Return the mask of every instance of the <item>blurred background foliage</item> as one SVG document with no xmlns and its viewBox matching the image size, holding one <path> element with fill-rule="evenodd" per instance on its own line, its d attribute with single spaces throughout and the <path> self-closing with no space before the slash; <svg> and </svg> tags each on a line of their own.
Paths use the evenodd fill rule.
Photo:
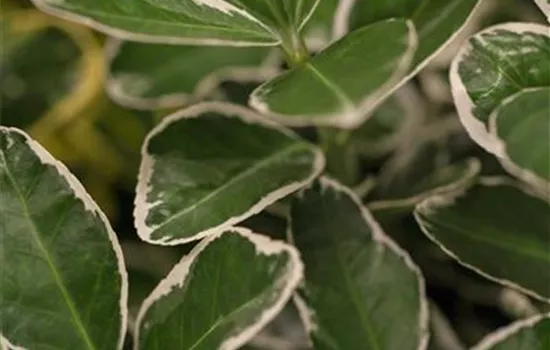
<svg viewBox="0 0 550 350">
<path fill-rule="evenodd" d="M 506 21 L 528 21 L 544 23 L 544 18 L 531 0 L 485 0 L 477 16 L 453 45 L 439 55 L 416 77 L 387 100 L 370 120 L 346 138 L 344 154 L 340 149 L 330 171 L 336 177 L 342 167 L 351 168 L 342 173 L 354 175 L 341 180 L 355 188 L 389 234 L 411 253 L 425 275 L 432 307 L 432 333 L 431 349 L 456 350 L 475 343 L 487 333 L 516 319 L 548 307 L 481 278 L 459 266 L 424 237 L 411 216 L 412 205 L 402 201 L 438 183 L 447 183 L 454 177 L 461 177 L 472 165 L 471 156 L 479 159 L 483 174 L 504 174 L 495 159 L 478 148 L 466 135 L 456 116 L 447 77 L 448 67 L 459 42 L 483 27 Z M 171 248 L 151 246 L 140 242 L 133 228 L 133 195 L 140 159 L 140 146 L 146 134 L 169 110 L 139 111 L 118 106 L 108 98 L 104 88 L 106 75 L 105 36 L 82 26 L 49 16 L 38 11 L 27 0 L 1 0 L 1 27 L 0 124 L 24 129 L 73 171 L 106 213 L 121 239 L 130 275 L 130 307 L 135 312 L 140 302 L 183 254 L 189 250 L 189 246 Z M 295 310 L 291 306 L 250 345 L 250 349 L 296 349 L 305 347 L 304 333 L 298 323 Z M 244 223 L 251 228 L 278 238 L 285 238 L 284 203 L 279 203 Z M 208 98 L 228 100 L 245 105 L 248 94 L 258 84 L 223 81 Z M 298 130 L 304 137 L 314 140 L 317 136 L 309 128 Z"/>
</svg>

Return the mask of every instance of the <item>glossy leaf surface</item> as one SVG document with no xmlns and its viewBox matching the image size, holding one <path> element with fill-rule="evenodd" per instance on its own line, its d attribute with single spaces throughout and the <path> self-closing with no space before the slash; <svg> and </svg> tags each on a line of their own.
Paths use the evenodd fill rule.
<svg viewBox="0 0 550 350">
<path fill-rule="evenodd" d="M 280 312 L 290 297 L 303 276 L 303 268 L 297 250 L 282 241 L 276 241 L 241 228 L 234 228 L 227 231 L 213 235 L 200 242 L 189 254 L 184 257 L 155 289 L 143 303 L 137 321 L 138 332 L 135 336 L 135 349 L 146 350 L 202 350 L 221 349 L 228 350 L 237 349 L 249 340 Z"/>
<path fill-rule="evenodd" d="M 329 124 L 347 128 L 356 127 L 364 121 L 363 117 L 380 103 L 380 99 L 401 79 L 408 69 L 416 48 L 416 36 L 413 24 L 404 20 L 385 20 L 360 29 L 335 42 L 316 56 L 299 66 L 267 82 L 254 91 L 250 99 L 250 106 L 286 124 L 292 125 Z"/>
<path fill-rule="evenodd" d="M 306 185 L 322 170 L 324 162 L 323 157 L 319 150 L 290 132 L 275 125 L 263 122 L 261 117 L 244 108 L 224 103 L 206 103 L 184 110 L 169 117 L 153 130 L 145 142 L 142 152 L 142 160 L 137 190 L 136 207 L 134 214 L 137 228 L 141 238 L 152 243 L 172 245 L 198 239 L 227 228 L 259 212 L 268 205 Z"/>
<path fill-rule="evenodd" d="M 0 239 L 2 272 L 0 276 L 0 303 L 1 335 L 18 347 L 36 350 L 65 349 L 111 350 L 121 349 L 126 327 L 127 278 L 121 251 L 116 236 L 103 214 L 78 181 L 63 165 L 54 159 L 37 143 L 17 129 L 0 127 Z"/>
<path fill-rule="evenodd" d="M 319 0 L 285 0 L 281 1 L 267 0 L 183 0 L 179 1 L 163 0 L 125 0 L 114 2 L 107 0 L 33 0 L 36 6 L 51 14 L 86 24 L 115 37 L 136 41 L 181 44 L 246 46 L 259 45 L 277 45 L 283 34 L 296 32 L 305 24 Z"/>
<path fill-rule="evenodd" d="M 500 143 L 501 148 L 495 151 L 501 159 L 501 163 L 513 174 L 543 191 L 550 192 L 550 87 L 545 88 L 525 89 L 505 100 L 490 117 L 489 126 L 489 131 Z"/>
<path fill-rule="evenodd" d="M 419 271 L 408 255 L 386 236 L 368 211 L 362 207 L 359 200 L 348 190 L 323 177 L 295 199 L 291 209 L 291 238 L 300 251 L 305 265 L 304 301 L 298 300 L 298 306 L 316 349 L 357 349 L 360 343 L 362 349 L 413 350 L 427 348 L 427 310 L 423 281 Z"/>
<path fill-rule="evenodd" d="M 528 194 L 513 186 L 505 184 L 481 184 L 465 192 L 461 191 L 455 193 L 431 197 L 417 206 L 415 216 L 424 233 L 444 250 L 465 266 L 495 281 L 524 291 L 533 296 L 546 300 L 550 299 L 550 276 L 547 272 L 550 268 L 550 227 L 547 222 L 550 212 L 550 204 L 543 200 Z"/>
<path fill-rule="evenodd" d="M 550 33 L 547 26 L 533 23 L 506 23 L 487 28 L 470 38 L 453 61 L 450 72 L 450 76 L 453 98 L 461 121 L 473 140 L 488 151 L 494 154 L 499 147 L 497 140 L 488 133 L 488 125 L 490 114 L 507 98 L 527 88 L 550 86 Z"/>
<path fill-rule="evenodd" d="M 429 0 L 425 1 L 411 0 L 397 0 L 393 1 L 379 0 L 345 0 L 341 2 L 336 24 L 337 28 L 340 32 L 344 31 L 348 28 L 352 30 L 389 18 L 406 18 L 412 20 L 417 31 L 418 37 L 418 47 L 410 69 L 413 75 L 417 72 L 438 52 L 449 42 L 453 39 L 465 24 L 481 1 L 477 0 Z"/>
</svg>

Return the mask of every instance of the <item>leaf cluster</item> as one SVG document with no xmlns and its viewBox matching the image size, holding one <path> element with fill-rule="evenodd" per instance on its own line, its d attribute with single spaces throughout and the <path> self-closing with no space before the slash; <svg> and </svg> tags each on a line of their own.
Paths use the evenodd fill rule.
<svg viewBox="0 0 550 350">
<path fill-rule="evenodd" d="M 0 162 L 0 343 L 1 349 L 184 350 L 278 349 L 459 350 L 471 345 L 474 350 L 547 350 L 550 345 L 550 31 L 534 4 L 550 19 L 550 6 L 544 0 L 523 5 L 532 20 L 485 23 L 496 10 L 480 0 L 369 1 L 357 0 L 31 0 L 36 9 L 8 7 L 2 16 Z M 434 286 L 444 286 L 473 303 L 489 304 L 513 321 L 469 337 L 441 311 Z M 108 188 L 118 181 L 132 194 L 133 234 L 131 239 L 114 230 L 118 209 Z M 287 330 L 298 325 L 305 332 L 292 339 Z M 272 332 L 281 322 L 286 328 L 282 335 Z"/>
</svg>

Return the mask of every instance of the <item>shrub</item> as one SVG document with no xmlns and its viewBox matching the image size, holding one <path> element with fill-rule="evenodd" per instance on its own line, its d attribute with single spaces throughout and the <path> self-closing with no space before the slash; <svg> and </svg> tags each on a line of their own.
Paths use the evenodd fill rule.
<svg viewBox="0 0 550 350">
<path fill-rule="evenodd" d="M 478 350 L 550 349 L 550 204 L 550 33 L 548 25 L 531 22 L 482 23 L 483 1 L 235 0 L 32 0 L 41 11 L 6 8 L 3 23 L 2 125 L 0 129 L 0 268 L 0 318 L 2 347 L 9 349 L 176 349 L 299 348 L 301 342 L 267 332 L 267 326 L 296 310 L 311 347 L 318 349 L 464 349 L 463 343 L 439 307 L 437 287 L 442 285 L 470 303 L 487 304 L 515 321 L 487 335 L 486 329 L 464 342 Z M 134 223 L 141 244 L 113 230 L 117 207 L 108 188 L 118 181 L 135 188 Z M 446 69 L 443 51 L 452 42 L 462 44 L 450 64 L 448 85 L 439 72 Z M 453 100 L 458 115 L 445 116 L 445 102 Z M 102 37 L 74 21 L 108 35 L 102 52 Z M 548 2 L 535 1 L 548 17 Z M 464 31 L 467 25 L 485 28 L 476 33 Z M 103 81 L 107 94 L 119 107 L 101 95 Z M 475 145 L 461 136 L 462 125 Z"/>
</svg>

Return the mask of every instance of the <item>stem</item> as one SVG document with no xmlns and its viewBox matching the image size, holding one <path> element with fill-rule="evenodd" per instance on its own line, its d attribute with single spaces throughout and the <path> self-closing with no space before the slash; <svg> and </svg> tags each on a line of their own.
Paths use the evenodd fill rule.
<svg viewBox="0 0 550 350">
<path fill-rule="evenodd" d="M 355 150 L 347 143 L 350 133 L 347 131 L 331 128 L 318 128 L 318 136 L 326 157 L 327 164 L 326 168 L 327 172 L 346 185 L 352 185 L 357 182 L 359 173 L 359 165 Z M 281 46 L 285 54 L 286 60 L 290 67 L 298 67 L 305 63 L 309 58 L 309 52 L 301 35 L 294 29 L 294 28 L 288 31 L 281 32 Z"/>
<path fill-rule="evenodd" d="M 293 29 L 288 32 L 281 33 L 281 46 L 284 52 L 286 59 L 286 61 L 290 67 L 296 67 L 301 65 L 309 59 L 309 53 L 304 41 L 302 37 L 296 30 Z"/>
</svg>

